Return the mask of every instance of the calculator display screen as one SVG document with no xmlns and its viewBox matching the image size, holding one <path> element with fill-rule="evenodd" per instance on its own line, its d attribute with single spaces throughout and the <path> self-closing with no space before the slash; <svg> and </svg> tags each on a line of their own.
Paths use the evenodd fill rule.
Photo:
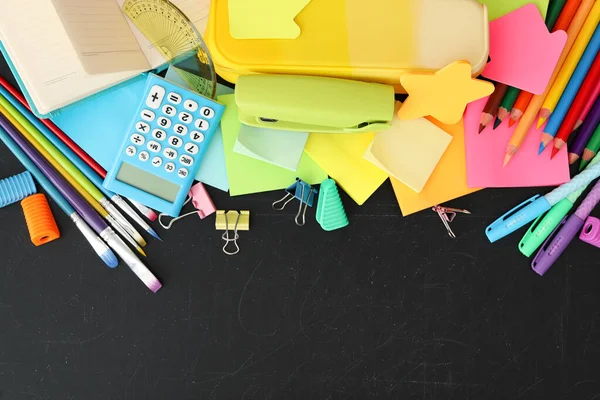
<svg viewBox="0 0 600 400">
<path fill-rule="evenodd" d="M 118 173 L 116 179 L 122 182 L 146 192 L 169 202 L 174 202 L 181 188 L 179 185 L 164 179 L 126 163 L 122 163 Z"/>
</svg>

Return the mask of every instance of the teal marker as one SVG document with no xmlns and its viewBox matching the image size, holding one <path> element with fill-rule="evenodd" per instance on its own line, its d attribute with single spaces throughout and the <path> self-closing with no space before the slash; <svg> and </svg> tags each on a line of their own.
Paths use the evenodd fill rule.
<svg viewBox="0 0 600 400">
<path fill-rule="evenodd" d="M 588 185 L 574 192 L 556 204 L 543 216 L 538 217 L 532 224 L 520 242 L 518 247 L 522 254 L 529 257 L 539 248 L 573 207 L 577 200 L 586 189 Z M 595 157 L 587 167 L 589 167 L 599 162 L 600 158 Z"/>
</svg>

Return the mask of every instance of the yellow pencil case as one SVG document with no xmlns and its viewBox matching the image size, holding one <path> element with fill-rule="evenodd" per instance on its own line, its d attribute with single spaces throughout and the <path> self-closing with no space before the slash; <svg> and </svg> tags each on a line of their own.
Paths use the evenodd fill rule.
<svg viewBox="0 0 600 400">
<path fill-rule="evenodd" d="M 488 59 L 489 42 L 487 8 L 474 0 L 310 0 L 292 21 L 299 27 L 299 34 L 293 38 L 279 38 L 276 32 L 270 38 L 235 38 L 231 35 L 229 2 L 241 0 L 212 0 L 205 39 L 214 61 L 217 73 L 234 84 L 238 76 L 255 73 L 311 75 L 335 77 L 368 81 L 392 85 L 399 94 L 403 92 L 400 83 L 401 76 L 405 73 L 435 71 L 458 59 L 471 62 L 474 77 L 482 71 Z M 287 0 L 259 0 L 254 3 L 262 20 L 253 23 L 265 23 L 265 18 L 278 18 L 276 12 L 266 13 L 259 8 Z M 247 23 L 252 23 L 252 15 L 247 15 Z"/>
</svg>

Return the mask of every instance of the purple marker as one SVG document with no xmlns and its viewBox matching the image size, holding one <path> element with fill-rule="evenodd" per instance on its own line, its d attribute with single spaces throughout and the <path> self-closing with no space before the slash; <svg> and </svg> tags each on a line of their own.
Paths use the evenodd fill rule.
<svg viewBox="0 0 600 400">
<path fill-rule="evenodd" d="M 580 158 L 589 140 L 600 122 L 600 95 L 596 99 L 581 128 L 569 150 L 569 163 L 572 164 Z"/>
<path fill-rule="evenodd" d="M 580 232 L 586 219 L 590 214 L 594 208 L 600 201 L 600 181 L 598 181 L 584 200 L 574 213 L 569 217 L 565 217 L 546 241 L 535 257 L 532 263 L 532 269 L 542 277 L 565 250 L 574 237 Z"/>
</svg>

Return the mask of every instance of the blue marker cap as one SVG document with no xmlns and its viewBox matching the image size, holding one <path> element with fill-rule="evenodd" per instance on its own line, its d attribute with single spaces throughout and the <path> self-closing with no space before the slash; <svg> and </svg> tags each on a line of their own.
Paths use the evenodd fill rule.
<svg viewBox="0 0 600 400">
<path fill-rule="evenodd" d="M 534 271 L 541 276 L 543 276 L 565 250 L 572 241 L 575 236 L 580 232 L 584 224 L 584 221 L 576 215 L 574 214 L 569 217 L 565 217 L 546 241 L 534 259 L 531 265 Z"/>
<path fill-rule="evenodd" d="M 486 228 L 486 235 L 492 243 L 506 236 L 522 227 L 550 209 L 551 206 L 544 196 L 536 195 L 512 209 Z"/>
</svg>

